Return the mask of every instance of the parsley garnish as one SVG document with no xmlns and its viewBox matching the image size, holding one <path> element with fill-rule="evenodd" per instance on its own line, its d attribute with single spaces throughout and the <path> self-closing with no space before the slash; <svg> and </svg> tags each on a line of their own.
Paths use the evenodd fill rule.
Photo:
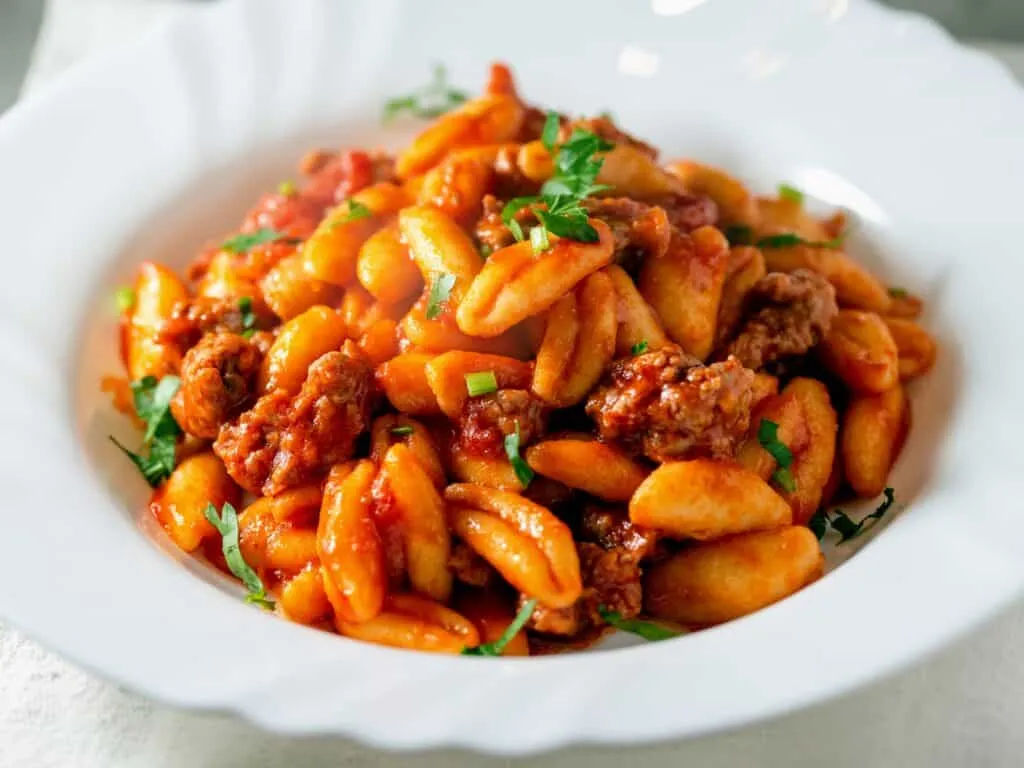
<svg viewBox="0 0 1024 768">
<path fill-rule="evenodd" d="M 399 426 L 393 427 L 390 431 L 391 435 L 401 436 L 405 436 L 410 435 L 414 433 L 414 427 L 406 425 Z"/>
<path fill-rule="evenodd" d="M 228 239 L 221 244 L 221 248 L 226 251 L 237 254 L 246 253 L 253 248 L 258 246 L 276 242 L 284 242 L 292 244 L 300 242 L 297 238 L 293 238 L 275 229 L 265 227 L 249 233 L 243 233 Z"/>
<path fill-rule="evenodd" d="M 331 220 L 330 228 L 333 229 L 338 226 L 347 223 L 372 216 L 374 212 L 368 206 L 350 197 L 347 201 L 347 209 L 345 213 Z"/>
<path fill-rule="evenodd" d="M 888 293 L 891 297 L 899 299 L 906 298 L 909 296 L 909 292 L 903 288 L 897 287 L 888 287 Z"/>
<path fill-rule="evenodd" d="M 465 648 L 461 651 L 462 655 L 498 657 L 502 655 L 505 648 L 523 628 L 535 610 L 537 603 L 537 599 L 530 599 L 524 603 L 513 620 L 499 638 L 495 642 L 483 644 L 473 648 Z"/>
<path fill-rule="evenodd" d="M 541 136 L 541 140 L 544 147 L 550 152 L 554 151 L 554 147 L 557 140 L 558 134 L 560 127 L 560 119 L 557 113 L 552 111 L 547 114 Z"/>
<path fill-rule="evenodd" d="M 515 432 L 504 437 L 504 448 L 507 456 L 521 485 L 525 488 L 529 486 L 534 477 L 534 472 L 527 463 L 520 455 L 521 434 L 519 421 L 515 420 Z"/>
<path fill-rule="evenodd" d="M 545 206 L 533 211 L 545 233 L 536 237 L 531 233 L 531 241 L 537 253 L 539 243 L 547 241 L 547 233 L 583 242 L 596 242 L 599 238 L 596 230 L 589 224 L 587 212 L 581 205 L 581 200 L 610 187 L 595 183 L 604 160 L 594 156 L 612 149 L 613 145 L 589 131 L 575 129 L 567 141 L 561 145 L 555 158 L 555 173 L 543 185 L 538 196 L 513 197 L 502 209 L 502 220 L 519 242 L 525 238 L 521 225 L 513 218 L 521 209 L 537 205 Z M 553 151 L 559 118 L 554 112 L 548 114 L 542 137 L 545 146 Z"/>
<path fill-rule="evenodd" d="M 778 185 L 778 197 L 783 200 L 791 201 L 801 205 L 804 201 L 804 193 L 799 189 L 791 185 L 784 183 Z"/>
<path fill-rule="evenodd" d="M 750 226 L 741 224 L 726 226 L 724 233 L 731 246 L 748 245 L 753 244 L 753 231 Z"/>
<path fill-rule="evenodd" d="M 778 465 L 772 476 L 772 480 L 780 487 L 787 492 L 793 492 L 796 487 L 795 481 L 790 471 L 790 467 L 793 461 L 793 456 L 791 450 L 777 437 L 778 423 L 762 418 L 758 430 L 758 440 L 760 444 L 776 461 Z"/>
<path fill-rule="evenodd" d="M 118 312 L 121 314 L 129 313 L 134 307 L 136 299 L 136 295 L 134 289 L 129 286 L 121 286 L 116 289 L 115 296 L 115 300 Z"/>
<path fill-rule="evenodd" d="M 170 401 L 180 386 L 180 377 L 168 375 L 158 381 L 155 377 L 147 376 L 131 384 L 135 410 L 146 426 L 142 445 L 148 448 L 148 454 L 144 455 L 130 451 L 112 437 L 110 439 L 134 462 L 150 485 L 155 488 L 170 475 L 174 468 L 176 440 L 181 431 L 170 411 Z"/>
<path fill-rule="evenodd" d="M 455 276 L 449 273 L 442 273 L 436 277 L 431 287 L 430 291 L 425 315 L 427 320 L 433 320 L 441 314 L 442 308 L 442 304 L 447 301 L 454 286 L 456 281 Z"/>
<path fill-rule="evenodd" d="M 755 244 L 758 248 L 779 248 L 803 245 L 810 247 L 834 249 L 842 247 L 844 239 L 842 235 L 827 241 L 813 241 L 807 240 L 793 233 L 784 233 L 782 234 L 770 235 L 759 239 Z"/>
<path fill-rule="evenodd" d="M 468 96 L 462 91 L 451 87 L 447 82 L 447 74 L 444 66 L 439 64 L 434 67 L 433 81 L 426 86 L 408 95 L 392 98 L 385 103 L 382 120 L 387 123 L 403 112 L 407 112 L 419 118 L 434 118 L 446 113 L 465 101 Z"/>
<path fill-rule="evenodd" d="M 203 514 L 222 537 L 222 551 L 229 569 L 244 585 L 248 591 L 246 602 L 254 603 L 271 611 L 275 605 L 274 601 L 268 598 L 263 583 L 259 576 L 244 559 L 240 550 L 237 512 L 230 503 L 225 502 L 219 516 L 214 505 L 208 502 Z"/>
<path fill-rule="evenodd" d="M 677 637 L 680 633 L 650 622 L 633 619 L 624 619 L 617 611 L 611 611 L 602 605 L 597 608 L 599 613 L 606 623 L 616 628 L 639 636 L 649 641 L 654 642 L 670 639 Z"/>
<path fill-rule="evenodd" d="M 477 396 L 489 394 L 497 391 L 498 387 L 496 376 L 493 371 L 466 373 L 464 377 L 467 387 L 467 391 L 470 396 Z"/>
<path fill-rule="evenodd" d="M 531 246 L 534 254 L 538 254 L 542 253 L 550 248 L 550 242 L 547 229 L 543 227 L 534 227 L 530 233 Z"/>
<path fill-rule="evenodd" d="M 278 193 L 287 197 L 294 196 L 297 192 L 297 188 L 294 182 L 290 180 L 286 180 L 279 183 L 278 188 Z"/>
<path fill-rule="evenodd" d="M 888 487 L 883 491 L 884 498 L 877 508 L 858 522 L 855 522 L 840 510 L 835 510 L 831 514 L 824 510 L 819 510 L 808 523 L 808 527 L 815 533 L 819 540 L 825 535 L 828 525 L 840 535 L 839 545 L 857 537 L 874 526 L 875 521 L 879 520 L 891 508 L 895 501 L 894 488 Z"/>
<path fill-rule="evenodd" d="M 486 244 L 481 244 L 478 249 L 481 256 L 485 261 L 493 252 L 493 248 Z"/>
<path fill-rule="evenodd" d="M 253 311 L 253 301 L 251 297 L 246 296 L 239 299 L 238 306 L 241 315 L 242 329 L 241 335 L 245 338 L 251 338 L 255 332 L 257 319 L 256 315 Z"/>
<path fill-rule="evenodd" d="M 637 356 L 646 353 L 648 350 L 648 344 L 647 340 L 641 340 L 631 346 L 631 352 L 633 356 Z"/>
</svg>

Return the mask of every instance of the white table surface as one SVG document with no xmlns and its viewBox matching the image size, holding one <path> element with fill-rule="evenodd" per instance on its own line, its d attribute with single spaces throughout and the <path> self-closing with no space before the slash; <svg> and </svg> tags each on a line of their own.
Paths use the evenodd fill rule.
<svg viewBox="0 0 1024 768">
<path fill-rule="evenodd" d="M 777 766 L 781 768 L 869 766 L 1024 766 L 1024 606 L 1019 606 L 945 651 L 896 676 L 840 699 L 753 727 L 689 742 L 628 749 L 578 748 L 524 761 L 524 765 L 598 768 L 604 766 Z M 339 739 L 296 740 L 270 735 L 228 716 L 182 712 L 148 701 L 73 667 L 15 631 L 0 628 L 0 768 L 178 768 L 264 768 L 320 766 L 392 768 L 396 766 L 446 767 L 508 765 L 516 762 L 448 751 L 419 755 L 390 755 Z M 26 90 L 38 87 L 81 58 L 156 25 L 178 4 L 169 0 L 51 0 Z M 1024 76 L 1024 47 L 984 45 Z"/>
</svg>

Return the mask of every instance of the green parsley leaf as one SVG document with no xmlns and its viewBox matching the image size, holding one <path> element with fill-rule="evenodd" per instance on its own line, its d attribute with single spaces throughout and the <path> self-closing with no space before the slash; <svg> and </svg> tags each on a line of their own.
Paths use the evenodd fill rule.
<svg viewBox="0 0 1024 768">
<path fill-rule="evenodd" d="M 585 211 L 581 208 L 564 213 L 553 214 L 547 211 L 539 210 L 535 211 L 537 217 L 545 228 L 550 232 L 558 236 L 582 242 L 596 242 L 600 239 L 597 231 L 590 225 Z"/>
<path fill-rule="evenodd" d="M 649 641 L 655 642 L 679 637 L 680 633 L 651 622 L 634 619 L 623 619 L 620 613 L 612 611 L 602 605 L 598 607 L 599 613 L 606 623 L 620 630 L 637 635 Z"/>
<path fill-rule="evenodd" d="M 840 534 L 839 545 L 859 536 L 874 526 L 875 522 L 883 517 L 895 502 L 894 488 L 888 487 L 884 489 L 884 499 L 876 509 L 861 520 L 855 523 L 840 510 L 835 510 L 830 520 L 831 527 Z"/>
<path fill-rule="evenodd" d="M 431 287 L 430 291 L 425 315 L 427 320 L 432 320 L 436 318 L 441 314 L 442 308 L 442 304 L 448 300 L 456 281 L 455 275 L 447 273 L 442 273 L 436 277 Z"/>
<path fill-rule="evenodd" d="M 531 229 L 530 236 L 531 246 L 534 254 L 538 254 L 542 253 L 550 248 L 550 241 L 548 237 L 548 231 L 542 226 L 538 226 Z"/>
<path fill-rule="evenodd" d="M 560 127 L 560 116 L 555 112 L 550 110 L 547 114 L 541 137 L 542 144 L 549 152 L 553 152 Z"/>
<path fill-rule="evenodd" d="M 631 352 L 633 356 L 637 356 L 643 354 L 648 351 L 648 344 L 647 340 L 641 340 L 631 346 Z"/>
<path fill-rule="evenodd" d="M 796 490 L 796 484 L 789 469 L 793 461 L 793 455 L 789 448 L 777 437 L 778 423 L 762 418 L 758 428 L 758 440 L 760 444 L 776 461 L 778 465 L 772 476 L 772 480 L 782 489 L 790 493 Z"/>
<path fill-rule="evenodd" d="M 473 648 L 465 648 L 461 651 L 461 655 L 497 657 L 501 656 L 505 648 L 523 628 L 535 610 L 537 603 L 537 599 L 530 599 L 524 603 L 513 620 L 499 638 L 493 642 L 480 645 Z"/>
<path fill-rule="evenodd" d="M 405 111 L 419 118 L 435 118 L 451 110 L 467 100 L 467 94 L 450 86 L 447 82 L 447 75 L 445 66 L 435 64 L 433 80 L 426 86 L 410 94 L 390 99 L 384 104 L 383 120 L 386 124 Z"/>
<path fill-rule="evenodd" d="M 478 249 L 479 252 L 482 258 L 485 260 L 493 253 L 493 249 L 489 245 L 485 244 L 481 244 Z"/>
<path fill-rule="evenodd" d="M 264 227 L 252 232 L 239 234 L 223 242 L 220 247 L 226 251 L 237 254 L 245 253 L 258 246 L 276 242 L 299 243 L 298 239 L 289 237 L 276 229 Z"/>
<path fill-rule="evenodd" d="M 888 293 L 891 297 L 899 299 L 907 298 L 909 295 L 908 291 L 902 288 L 896 287 L 888 287 Z"/>
<path fill-rule="evenodd" d="M 489 394 L 497 391 L 498 385 L 494 372 L 490 371 L 466 373 L 464 377 L 467 387 L 467 391 L 470 396 L 479 396 Z"/>
<path fill-rule="evenodd" d="M 760 248 L 780 248 L 801 245 L 818 248 L 835 249 L 842 247 L 844 238 L 840 236 L 831 240 L 825 241 L 810 241 L 792 233 L 784 233 L 780 234 L 772 235 L 761 238 L 756 242 L 756 246 Z"/>
<path fill-rule="evenodd" d="M 406 425 L 400 425 L 402 426 L 393 427 L 390 431 L 391 435 L 401 436 L 405 436 L 410 435 L 414 433 L 414 427 Z"/>
<path fill-rule="evenodd" d="M 279 183 L 278 188 L 278 194 L 289 197 L 296 195 L 298 190 L 294 182 L 290 180 L 286 180 Z"/>
<path fill-rule="evenodd" d="M 510 230 L 517 241 L 522 241 L 525 237 L 522 229 L 518 221 L 514 218 L 518 211 L 531 205 L 539 201 L 539 198 L 535 196 L 523 196 L 514 198 L 508 201 L 503 208 L 501 214 L 503 222 Z"/>
<path fill-rule="evenodd" d="M 347 209 L 346 213 L 332 220 L 331 229 L 339 225 L 366 218 L 373 216 L 373 211 L 366 205 L 350 197 L 347 201 Z"/>
<path fill-rule="evenodd" d="M 256 315 L 253 311 L 253 299 L 247 296 L 239 298 L 238 305 L 241 316 L 242 328 L 241 335 L 245 338 L 250 338 L 255 334 L 257 319 Z"/>
<path fill-rule="evenodd" d="M 819 509 L 810 519 L 807 524 L 809 528 L 819 541 L 822 540 L 829 526 L 829 520 L 827 512 L 823 509 Z"/>
<path fill-rule="evenodd" d="M 204 511 L 204 515 L 222 537 L 222 550 L 227 564 L 231 572 L 241 581 L 248 591 L 246 602 L 254 603 L 271 611 L 274 607 L 274 601 L 268 598 L 262 581 L 259 576 L 245 560 L 239 548 L 239 533 L 237 512 L 230 503 L 225 502 L 219 515 L 213 504 L 208 503 Z"/>
<path fill-rule="evenodd" d="M 800 189 L 786 183 L 782 183 L 778 185 L 778 195 L 780 199 L 794 202 L 802 205 L 804 201 L 804 194 Z"/>
<path fill-rule="evenodd" d="M 751 227 L 747 225 L 738 224 L 736 225 L 731 225 L 725 228 L 724 233 L 731 246 L 750 245 L 753 243 L 753 231 Z"/>
<path fill-rule="evenodd" d="M 520 449 L 521 437 L 519 421 L 516 420 L 514 433 L 505 436 L 504 441 L 504 446 L 506 454 L 514 470 L 516 476 L 523 488 L 527 488 L 534 478 L 534 472 L 527 463 L 520 455 Z"/>
<path fill-rule="evenodd" d="M 136 295 L 134 289 L 129 286 L 121 286 L 116 289 L 115 296 L 116 306 L 119 314 L 126 314 L 132 310 L 136 301 Z"/>
<path fill-rule="evenodd" d="M 180 377 L 168 375 L 159 380 L 151 375 L 131 383 L 135 412 L 147 424 L 142 446 L 149 448 L 147 456 L 130 451 L 112 437 L 110 438 L 137 466 L 148 483 L 155 488 L 172 473 L 175 465 L 175 453 L 177 437 L 182 432 L 170 411 L 170 401 L 180 386 Z"/>
</svg>

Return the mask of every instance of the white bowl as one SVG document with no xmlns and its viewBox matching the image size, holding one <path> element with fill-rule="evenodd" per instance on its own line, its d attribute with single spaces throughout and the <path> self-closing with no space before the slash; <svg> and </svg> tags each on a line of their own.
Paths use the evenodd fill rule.
<svg viewBox="0 0 1024 768">
<path fill-rule="evenodd" d="M 1019 595 L 1024 584 L 1024 543 L 1014 482 L 1024 476 L 1019 445 L 1021 375 L 1019 189 L 1024 173 L 1024 100 L 1008 74 L 984 56 L 961 49 L 931 23 L 854 0 L 653 0 L 649 3 L 529 0 L 509 4 L 246 0 L 188 14 L 158 36 L 82 68 L 0 120 L 0 203 L 8 277 L 0 287 L 0 414 L 5 431 L 0 546 L 0 615 L 70 658 L 142 693 L 185 707 L 228 709 L 279 732 L 343 734 L 390 748 L 465 746 L 498 753 L 525 753 L 581 741 L 620 743 L 696 735 L 803 706 L 876 678 L 952 639 Z M 896 283 L 925 295 L 928 324 L 943 344 L 935 373 L 914 387 L 915 427 L 891 481 L 906 508 L 858 555 L 798 595 L 742 620 L 666 643 L 534 659 L 449 658 L 375 647 L 280 621 L 241 603 L 229 581 L 175 550 L 144 510 L 148 488 L 105 438 L 131 432 L 97 388 L 100 375 L 117 371 L 110 296 L 142 258 L 182 264 L 204 240 L 228 230 L 260 191 L 289 176 L 301 149 L 312 145 L 398 143 L 408 131 L 379 127 L 382 100 L 424 82 L 433 61 L 446 62 L 456 83 L 477 88 L 491 59 L 511 61 L 528 98 L 580 112 L 613 109 L 625 126 L 675 154 L 721 163 L 765 190 L 784 178 L 825 202 L 853 209 L 861 223 L 852 250 Z M 833 567 L 854 547 L 829 552 Z"/>
</svg>

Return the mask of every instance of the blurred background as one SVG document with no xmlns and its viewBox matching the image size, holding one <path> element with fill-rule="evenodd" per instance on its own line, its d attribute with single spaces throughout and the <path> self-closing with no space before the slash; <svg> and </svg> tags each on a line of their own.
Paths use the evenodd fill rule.
<svg viewBox="0 0 1024 768">
<path fill-rule="evenodd" d="M 101 48 L 124 37 L 137 34 L 141 28 L 157 22 L 177 7 L 216 0 L 0 0 L 0 111 L 7 109 L 24 87 L 29 87 L 62 70 L 85 51 Z M 884 0 L 891 6 L 929 14 L 962 40 L 991 42 L 995 52 L 1024 56 L 1024 0 Z M 25 83 L 25 75 L 32 64 L 29 82 Z M 1016 40 L 1022 44 L 1019 50 L 1012 45 Z M 812 3 L 818 0 L 791 0 Z"/>
</svg>

